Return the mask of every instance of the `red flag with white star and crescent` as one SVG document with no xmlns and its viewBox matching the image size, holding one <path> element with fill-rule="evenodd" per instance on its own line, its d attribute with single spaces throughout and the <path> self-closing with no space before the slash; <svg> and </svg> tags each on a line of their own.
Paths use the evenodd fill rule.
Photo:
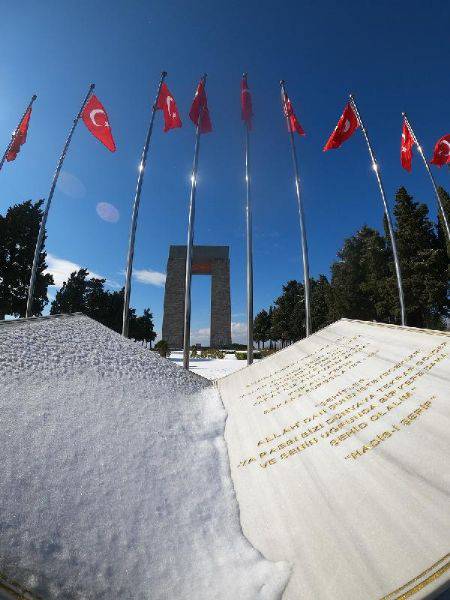
<svg viewBox="0 0 450 600">
<path fill-rule="evenodd" d="M 401 160 L 401 164 L 404 169 L 411 172 L 412 168 L 412 150 L 414 143 L 414 141 L 408 126 L 404 118 L 401 140 L 401 151 L 400 156 Z"/>
<path fill-rule="evenodd" d="M 434 154 L 431 163 L 437 165 L 435 166 L 441 167 L 446 164 L 450 164 L 450 134 L 446 134 L 439 139 L 436 144 L 434 150 Z"/>
<path fill-rule="evenodd" d="M 242 119 L 247 125 L 250 131 L 252 128 L 252 116 L 253 118 L 252 100 L 251 95 L 248 87 L 247 76 L 243 75 L 241 86 L 241 115 Z"/>
<path fill-rule="evenodd" d="M 30 107 L 25 114 L 20 123 L 17 129 L 14 134 L 10 147 L 6 156 L 6 160 L 9 162 L 14 161 L 20 151 L 21 147 L 26 141 L 29 123 L 31 116 L 32 109 Z"/>
<path fill-rule="evenodd" d="M 157 104 L 157 109 L 163 110 L 165 126 L 164 127 L 164 133 L 174 128 L 178 128 L 182 126 L 182 123 L 176 103 L 165 82 L 163 82 L 159 94 Z"/>
<path fill-rule="evenodd" d="M 207 103 L 207 98 L 203 78 L 198 85 L 189 114 L 190 119 L 196 126 L 199 125 L 199 129 L 202 134 L 212 132 L 212 126 Z"/>
<path fill-rule="evenodd" d="M 288 129 L 291 133 L 296 132 L 300 135 L 307 135 L 298 120 L 295 114 L 290 100 L 286 92 L 285 91 L 283 102 L 283 110 L 288 122 Z"/>
<path fill-rule="evenodd" d="M 347 140 L 351 137 L 354 132 L 359 126 L 359 121 L 350 103 L 348 103 L 345 108 L 334 130 L 328 140 L 323 149 L 324 152 L 329 150 L 338 148 Z"/>
<path fill-rule="evenodd" d="M 89 99 L 84 108 L 81 116 L 88 130 L 103 144 L 112 152 L 115 152 L 116 147 L 109 122 L 108 116 L 103 106 L 96 95 L 92 95 Z"/>
</svg>

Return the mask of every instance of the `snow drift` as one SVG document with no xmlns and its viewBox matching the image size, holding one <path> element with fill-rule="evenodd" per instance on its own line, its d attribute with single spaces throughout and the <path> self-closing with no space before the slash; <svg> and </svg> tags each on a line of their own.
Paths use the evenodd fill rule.
<svg viewBox="0 0 450 600">
<path fill-rule="evenodd" d="M 3 323 L 0 327 L 0 440 L 2 471 L 0 482 L 0 571 L 7 579 L 16 581 L 36 595 L 48 598 L 166 599 L 170 598 L 221 599 L 280 598 L 290 573 L 287 564 L 266 561 L 242 535 L 223 434 L 226 415 L 217 392 L 209 381 L 185 371 L 82 315 Z"/>
</svg>

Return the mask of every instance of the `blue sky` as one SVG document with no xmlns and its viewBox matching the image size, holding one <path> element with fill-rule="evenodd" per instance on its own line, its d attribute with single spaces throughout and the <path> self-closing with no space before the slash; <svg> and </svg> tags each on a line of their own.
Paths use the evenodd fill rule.
<svg viewBox="0 0 450 600">
<path fill-rule="evenodd" d="M 194 129 L 187 115 L 199 76 L 208 72 L 207 91 L 214 132 L 201 138 L 195 238 L 198 244 L 229 244 L 231 250 L 232 316 L 235 339 L 243 336 L 245 316 L 245 271 L 243 141 L 239 94 L 241 73 L 247 70 L 255 114 L 252 148 L 254 227 L 255 312 L 271 303 L 289 278 L 301 278 L 299 229 L 288 140 L 280 107 L 278 79 L 283 78 L 299 119 L 308 135 L 297 139 L 312 275 L 327 272 L 344 240 L 364 223 L 380 228 L 382 215 L 379 195 L 360 131 L 339 150 L 322 154 L 322 147 L 341 114 L 349 92 L 353 92 L 371 137 L 391 204 L 396 189 L 403 184 L 436 215 L 435 201 L 426 173 L 415 154 L 412 175 L 402 170 L 398 159 L 402 109 L 407 111 L 428 156 L 437 138 L 450 131 L 449 112 L 450 83 L 448 75 L 450 5 L 446 2 L 339 1 L 334 2 L 208 1 L 48 1 L 5 4 L 1 18 L 2 58 L 0 65 L 0 137 L 5 145 L 32 93 L 37 93 L 27 144 L 15 162 L 6 165 L 0 175 L 0 209 L 29 198 L 45 197 L 69 128 L 90 82 L 96 82 L 96 93 L 108 111 L 118 150 L 112 155 L 79 123 L 49 217 L 47 247 L 53 268 L 62 278 L 73 262 L 122 286 L 130 219 L 139 161 L 150 111 L 161 69 L 168 70 L 167 83 L 182 113 L 183 128 L 163 134 L 161 112 L 157 116 L 144 182 L 134 267 L 141 280 L 134 278 L 131 303 L 139 312 L 148 305 L 153 310 L 157 331 L 161 329 L 164 289 L 163 284 L 169 244 L 185 244 Z M 193 340 L 205 341 L 209 320 L 209 277 L 193 278 Z M 95 210 L 102 201 L 113 205 L 119 212 L 118 222 L 103 221 Z M 450 188 L 449 169 L 434 170 L 439 183 Z"/>
</svg>

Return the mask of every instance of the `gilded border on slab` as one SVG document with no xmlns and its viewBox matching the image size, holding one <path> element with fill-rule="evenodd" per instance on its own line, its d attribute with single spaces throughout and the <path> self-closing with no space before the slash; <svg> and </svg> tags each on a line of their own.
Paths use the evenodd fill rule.
<svg viewBox="0 0 450 600">
<path fill-rule="evenodd" d="M 435 581 L 450 569 L 450 553 L 448 553 L 434 564 L 414 578 L 399 588 L 379 600 L 405 600 L 411 597 L 416 593 L 421 590 L 429 584 Z"/>
</svg>

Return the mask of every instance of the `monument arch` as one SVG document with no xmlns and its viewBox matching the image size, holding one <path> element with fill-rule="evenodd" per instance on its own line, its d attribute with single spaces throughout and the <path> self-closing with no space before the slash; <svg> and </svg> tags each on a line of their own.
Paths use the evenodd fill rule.
<svg viewBox="0 0 450 600">
<path fill-rule="evenodd" d="M 192 275 L 211 275 L 211 306 L 210 329 L 210 347 L 223 347 L 231 345 L 231 311 L 229 246 L 193 246 Z M 182 348 L 183 344 L 184 309 L 186 266 L 186 246 L 171 245 L 167 265 L 167 272 L 164 301 L 164 312 L 162 330 L 162 338 L 168 342 L 170 349 Z"/>
</svg>

